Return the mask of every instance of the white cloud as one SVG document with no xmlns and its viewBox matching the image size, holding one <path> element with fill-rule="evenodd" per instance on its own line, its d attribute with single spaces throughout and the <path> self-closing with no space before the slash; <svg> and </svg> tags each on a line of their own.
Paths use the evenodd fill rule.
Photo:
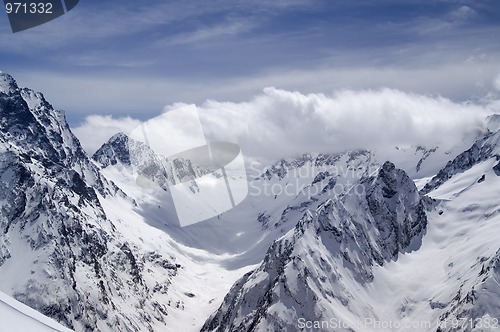
<svg viewBox="0 0 500 332">
<path fill-rule="evenodd" d="M 247 156 L 254 158 L 262 158 L 273 160 L 306 152 L 335 152 L 358 148 L 384 148 L 402 145 L 450 145 L 462 140 L 464 134 L 477 131 L 483 124 L 484 119 L 488 112 L 485 108 L 476 105 L 455 103 L 445 98 L 411 94 L 389 89 L 356 91 L 352 90 L 342 90 L 330 96 L 322 94 L 307 94 L 270 88 L 266 88 L 263 93 L 248 102 L 235 103 L 229 102 L 208 101 L 199 107 L 200 117 L 206 134 L 210 140 L 226 140 L 239 143 Z"/>
<path fill-rule="evenodd" d="M 249 101 L 239 102 L 224 102 L 209 100 L 197 107 L 205 136 L 211 141 L 228 141 L 238 143 L 247 158 L 270 161 L 307 152 L 319 152 L 330 153 L 359 148 L 392 148 L 403 145 L 417 145 L 450 147 L 463 139 L 465 134 L 477 132 L 483 126 L 486 115 L 492 112 L 485 107 L 468 103 L 456 103 L 445 98 L 406 93 L 398 90 L 389 89 L 373 90 L 341 90 L 331 95 L 319 94 L 307 94 L 267 87 L 263 92 Z M 86 118 L 85 122 L 74 130 L 88 152 L 93 152 L 113 134 L 120 131 L 130 132 L 141 123 L 137 119 L 94 115 Z M 186 104 L 173 104 L 164 109 L 177 109 Z M 177 129 L 190 128 L 180 122 Z"/>
<path fill-rule="evenodd" d="M 90 154 L 92 154 L 104 143 L 115 134 L 119 132 L 123 132 L 127 133 L 131 131 L 135 128 L 140 125 L 140 121 L 128 117 L 114 118 L 108 115 L 104 116 L 100 115 L 92 115 L 86 117 L 84 122 L 77 127 L 72 129 L 73 133 L 77 136 L 81 143 L 83 148 Z"/>
</svg>

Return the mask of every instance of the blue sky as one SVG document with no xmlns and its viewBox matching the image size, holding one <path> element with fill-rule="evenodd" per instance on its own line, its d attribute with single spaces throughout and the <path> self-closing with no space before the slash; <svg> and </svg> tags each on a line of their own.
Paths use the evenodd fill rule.
<svg viewBox="0 0 500 332">
<path fill-rule="evenodd" d="M 0 69 L 13 75 L 21 85 L 42 91 L 54 106 L 65 110 L 70 123 L 77 124 L 90 114 L 129 115 L 135 118 L 144 119 L 159 113 L 165 105 L 176 102 L 201 103 L 208 99 L 223 101 L 238 101 L 247 100 L 269 86 L 306 93 L 331 93 L 340 89 L 374 89 L 387 87 L 420 94 L 441 95 L 457 101 L 481 98 L 493 88 L 494 81 L 500 74 L 500 2 L 493 0 L 474 1 L 464 0 L 395 0 L 367 1 L 299 0 L 247 1 L 243 0 L 145 1 L 97 1 L 81 0 L 78 6 L 62 17 L 39 27 L 15 34 L 11 33 L 6 15 L 0 15 Z"/>
</svg>

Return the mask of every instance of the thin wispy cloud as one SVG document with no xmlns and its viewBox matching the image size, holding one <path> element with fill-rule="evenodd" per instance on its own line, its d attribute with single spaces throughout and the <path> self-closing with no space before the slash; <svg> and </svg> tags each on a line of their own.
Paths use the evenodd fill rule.
<svg viewBox="0 0 500 332">
<path fill-rule="evenodd" d="M 195 31 L 177 35 L 171 39 L 164 42 L 171 45 L 182 44 L 195 44 L 209 42 L 217 38 L 235 36 L 241 33 L 250 31 L 255 25 L 248 20 L 233 20 L 211 26 L 201 27 Z M 157 44 L 165 45 L 162 41 Z"/>
<path fill-rule="evenodd" d="M 144 74 L 138 75 L 129 70 L 116 77 L 108 77 L 106 72 L 91 75 L 75 74 L 61 74 L 49 72 L 19 72 L 16 76 L 21 85 L 28 85 L 37 90 L 43 91 L 49 101 L 57 108 L 64 109 L 70 116 L 70 123 L 75 124 L 86 114 L 109 114 L 130 115 L 140 118 L 147 118 L 161 111 L 164 105 L 177 102 L 183 102 L 200 104 L 209 99 L 234 101 L 243 100 L 262 91 L 262 87 L 271 86 L 308 93 L 330 93 L 339 89 L 365 89 L 385 87 L 428 95 L 442 95 L 461 101 L 480 98 L 494 88 L 500 69 L 494 59 L 483 59 L 479 60 L 465 59 L 460 62 L 447 65 L 400 67 L 350 67 L 320 66 L 313 68 L 290 70 L 285 69 L 248 75 L 243 79 L 231 77 L 200 77 L 194 82 L 188 79 L 174 77 L 170 78 L 149 77 Z M 339 58 L 332 59 L 332 63 L 342 63 L 347 60 Z"/>
<path fill-rule="evenodd" d="M 153 114 L 166 104 L 176 102 L 199 103 L 211 98 L 221 100 L 245 100 L 268 86 L 300 91 L 330 93 L 334 90 L 344 88 L 358 89 L 387 87 L 405 91 L 440 94 L 456 100 L 474 99 L 487 94 L 500 70 L 500 44 L 496 41 L 500 28 L 500 7 L 493 1 L 427 1 L 415 0 L 404 2 L 390 0 L 337 2 L 323 0 L 237 1 L 226 0 L 178 2 L 153 1 L 149 2 L 125 1 L 118 3 L 105 0 L 98 3 L 81 2 L 75 9 L 58 19 L 36 28 L 12 35 L 7 25 L 0 28 L 2 69 L 20 79 L 23 84 L 42 90 L 55 105 L 66 110 L 70 121 L 79 122 L 85 114 Z"/>
<path fill-rule="evenodd" d="M 412 30 L 408 25 L 408 31 L 414 31 L 420 35 L 426 36 L 431 39 L 438 37 L 470 30 L 473 31 L 478 28 L 473 26 L 473 21 L 480 18 L 477 11 L 469 6 L 464 5 L 450 10 L 440 15 L 438 15 L 419 17 L 414 21 L 408 23 L 414 25 Z M 467 24 L 471 25 L 467 29 L 463 29 Z M 468 39 L 468 35 L 464 35 L 463 38 Z"/>
<path fill-rule="evenodd" d="M 455 10 L 454 10 L 450 13 L 450 17 L 452 20 L 465 21 L 472 18 L 476 17 L 478 15 L 477 11 L 468 6 L 464 5 Z"/>
</svg>

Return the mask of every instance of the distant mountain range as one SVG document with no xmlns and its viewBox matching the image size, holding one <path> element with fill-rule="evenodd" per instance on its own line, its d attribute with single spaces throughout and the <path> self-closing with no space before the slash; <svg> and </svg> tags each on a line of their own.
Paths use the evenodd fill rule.
<svg viewBox="0 0 500 332">
<path fill-rule="evenodd" d="M 19 86 L 11 76 L 0 72 L 0 292 L 0 318 L 9 320 L 9 325 L 0 324 L 0 331 L 70 329 L 77 331 L 373 331 L 500 331 L 500 156 L 500 114 L 488 118 L 488 129 L 470 143 L 458 142 L 452 150 L 423 146 L 395 147 L 389 154 L 366 150 L 327 154 L 312 153 L 278 161 L 255 174 L 248 174 L 249 195 L 240 205 L 214 218 L 182 228 L 175 221 L 175 208 L 169 201 L 168 185 L 190 181 L 193 201 L 199 203 L 196 189 L 198 177 L 209 173 L 185 159 L 169 159 L 123 133 L 111 137 L 93 156 L 88 156 L 66 122 L 63 112 L 55 110 L 41 94 Z M 154 189 L 139 185 L 139 174 L 157 185 Z"/>
</svg>

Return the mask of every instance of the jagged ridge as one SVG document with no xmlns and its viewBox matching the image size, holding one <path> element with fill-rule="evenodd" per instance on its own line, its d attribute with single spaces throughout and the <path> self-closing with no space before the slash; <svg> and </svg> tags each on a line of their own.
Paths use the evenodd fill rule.
<svg viewBox="0 0 500 332">
<path fill-rule="evenodd" d="M 393 164 L 386 162 L 377 176 L 365 178 L 358 183 L 363 193 L 348 192 L 339 200 L 330 200 L 321 205 L 317 211 L 306 213 L 294 229 L 270 247 L 262 264 L 254 271 L 246 275 L 235 284 L 219 309 L 204 325 L 202 331 L 252 331 L 261 329 L 294 331 L 299 330 L 296 323 L 299 316 L 308 320 L 321 320 L 329 311 L 332 303 L 350 310 L 349 305 L 352 294 L 347 278 L 361 284 L 368 283 L 372 280 L 371 266 L 396 258 L 399 253 L 410 250 L 413 242 L 416 247 L 425 230 L 427 221 L 424 211 L 424 203 L 411 179 L 402 171 L 395 168 Z"/>
<path fill-rule="evenodd" d="M 106 215 L 100 200 L 110 196 L 126 198 L 124 193 L 100 174 L 99 170 L 87 156 L 70 130 L 62 112 L 54 110 L 41 94 L 28 89 L 20 89 L 11 76 L 1 73 L 0 78 L 0 175 L 0 199 L 2 203 L 0 211 L 0 273 L 2 277 L 2 290 L 31 307 L 71 328 L 81 331 L 129 331 L 152 330 L 155 323 L 162 325 L 168 313 L 165 305 L 159 303 L 156 294 L 165 291 L 163 286 L 151 280 L 169 279 L 176 275 L 177 266 L 158 253 L 144 251 L 117 232 L 114 224 Z"/>
</svg>

